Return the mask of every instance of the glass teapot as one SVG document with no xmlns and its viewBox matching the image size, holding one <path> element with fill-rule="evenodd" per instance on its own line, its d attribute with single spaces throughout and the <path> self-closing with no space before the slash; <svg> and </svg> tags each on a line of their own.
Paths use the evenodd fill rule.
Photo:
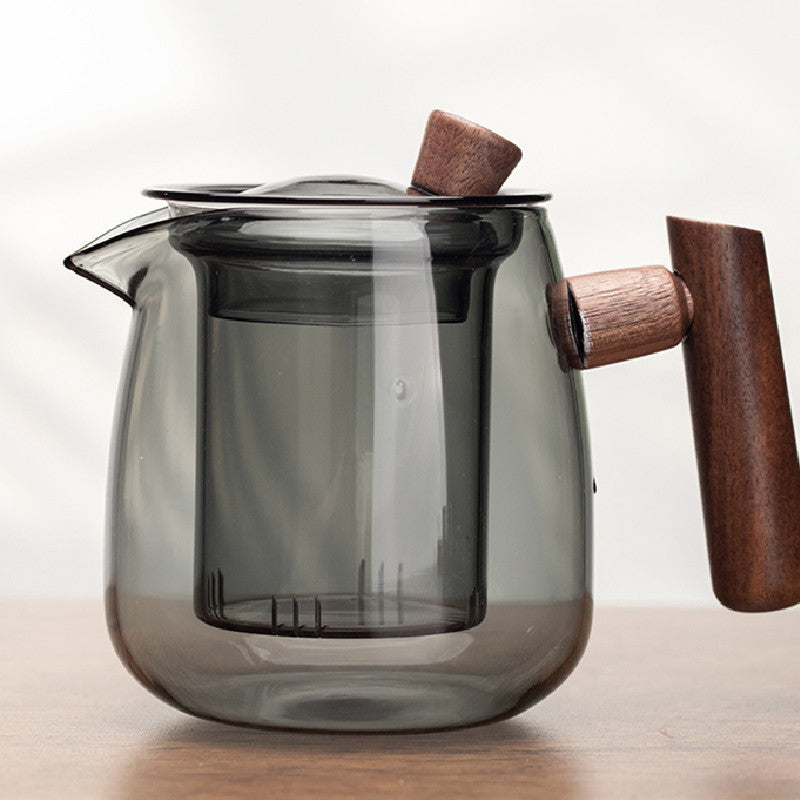
<svg viewBox="0 0 800 800">
<path fill-rule="evenodd" d="M 169 206 L 119 226 L 66 259 L 66 266 L 125 299 L 135 311 L 117 407 L 107 517 L 107 618 L 116 651 L 129 670 L 157 696 L 195 715 L 251 725 L 332 730 L 423 730 L 471 724 L 515 715 L 555 688 L 572 671 L 586 644 L 591 618 L 591 505 L 593 489 L 580 378 L 575 369 L 641 354 L 679 342 L 693 317 L 698 325 L 698 301 L 673 274 L 630 272 L 597 290 L 597 278 L 562 280 L 541 194 L 435 196 L 368 179 L 325 177 L 270 186 L 184 186 L 146 190 Z M 764 609 L 800 600 L 800 558 L 773 538 L 766 551 L 782 562 L 781 588 L 764 602 L 762 587 L 749 592 Z M 736 576 L 747 570 L 724 554 L 716 560 Z M 763 548 L 746 556 L 764 574 Z M 613 315 L 617 333 L 601 324 Z M 783 496 L 790 512 L 798 500 Z"/>
</svg>

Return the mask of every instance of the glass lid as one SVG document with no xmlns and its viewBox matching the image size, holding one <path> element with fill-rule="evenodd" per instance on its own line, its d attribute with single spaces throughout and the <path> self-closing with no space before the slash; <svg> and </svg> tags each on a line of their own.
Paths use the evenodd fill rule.
<svg viewBox="0 0 800 800">
<path fill-rule="evenodd" d="M 173 204 L 208 204 L 218 207 L 222 205 L 306 205 L 427 206 L 469 207 L 474 206 L 512 206 L 536 204 L 549 201 L 551 194 L 522 191 L 502 192 L 496 195 L 459 197 L 407 194 L 404 187 L 376 179 L 354 176 L 314 176 L 271 184 L 186 184 L 150 187 L 142 191 L 145 196 L 166 200 Z"/>
</svg>

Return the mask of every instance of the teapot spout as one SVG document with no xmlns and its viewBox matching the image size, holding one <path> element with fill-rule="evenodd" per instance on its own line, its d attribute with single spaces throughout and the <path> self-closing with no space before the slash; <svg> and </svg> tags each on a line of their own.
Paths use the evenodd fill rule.
<svg viewBox="0 0 800 800">
<path fill-rule="evenodd" d="M 69 256 L 63 261 L 66 267 L 120 297 L 132 306 L 136 305 L 135 298 L 136 290 L 157 251 L 164 248 L 168 243 L 169 223 L 171 219 L 168 208 L 163 208 L 134 218 L 112 229 Z"/>
</svg>

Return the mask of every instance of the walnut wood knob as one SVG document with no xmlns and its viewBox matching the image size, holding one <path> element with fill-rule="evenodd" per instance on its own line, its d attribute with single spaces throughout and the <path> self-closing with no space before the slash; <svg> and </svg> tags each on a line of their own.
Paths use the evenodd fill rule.
<svg viewBox="0 0 800 800">
<path fill-rule="evenodd" d="M 576 369 L 586 369 L 618 362 L 666 349 L 678 344 L 692 323 L 693 313 L 692 297 L 681 279 L 660 265 L 600 272 L 564 279 L 551 288 L 548 294 L 551 334 L 564 364 Z"/>
<path fill-rule="evenodd" d="M 409 193 L 449 196 L 479 196 L 496 194 L 523 155 L 516 145 L 487 129 L 460 117 L 436 109 L 430 114 L 412 178 Z"/>
<path fill-rule="evenodd" d="M 668 217 L 667 223 L 673 266 L 683 276 L 695 299 L 695 321 L 683 345 L 714 594 L 724 605 L 739 611 L 769 611 L 800 603 L 800 471 L 763 238 L 759 231 Z"/>
</svg>

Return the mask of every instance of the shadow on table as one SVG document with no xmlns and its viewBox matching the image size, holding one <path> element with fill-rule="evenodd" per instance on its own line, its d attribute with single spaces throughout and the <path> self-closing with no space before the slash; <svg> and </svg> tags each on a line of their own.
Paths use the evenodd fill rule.
<svg viewBox="0 0 800 800">
<path fill-rule="evenodd" d="M 108 793 L 113 797 L 247 797 L 346 796 L 463 797 L 531 797 L 541 792 L 567 799 L 583 796 L 575 754 L 564 751 L 549 735 L 516 719 L 474 728 L 426 734 L 330 734 L 269 731 L 236 727 L 200 720 L 182 722 L 156 738 L 142 744 L 128 763 L 118 772 Z"/>
</svg>

